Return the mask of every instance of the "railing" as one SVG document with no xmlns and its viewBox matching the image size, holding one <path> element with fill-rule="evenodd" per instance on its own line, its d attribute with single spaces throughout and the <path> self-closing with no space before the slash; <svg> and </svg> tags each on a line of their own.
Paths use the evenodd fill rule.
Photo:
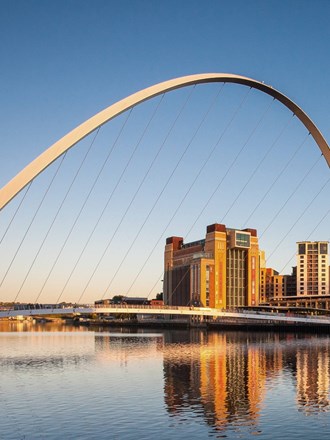
<svg viewBox="0 0 330 440">
<path fill-rule="evenodd" d="M 28 308 L 22 308 L 14 310 L 0 311 L 0 317 L 6 318 L 7 317 L 21 315 L 25 316 L 44 315 L 54 315 L 61 314 L 65 315 L 72 314 L 91 314 L 95 313 L 100 314 L 105 313 L 114 314 L 122 312 L 126 314 L 133 313 L 143 314 L 143 309 L 148 314 L 153 314 L 197 316 L 207 316 L 215 318 L 234 319 L 238 321 L 246 319 L 256 320 L 260 322 L 264 320 L 279 321 L 292 323 L 321 324 L 325 324 L 330 325 L 330 317 L 325 316 L 305 315 L 289 312 L 258 311 L 254 310 L 237 309 L 233 308 L 224 310 L 205 307 L 183 306 L 165 306 L 140 304 L 142 305 L 128 304 L 96 305 L 90 304 L 68 306 L 61 304 L 45 305 L 41 310 L 39 305 L 30 304 Z"/>
<path fill-rule="evenodd" d="M 95 305 L 92 305 L 88 307 L 98 308 L 102 308 L 127 309 L 162 309 L 169 310 L 167 309 L 176 310 L 187 310 L 198 309 L 197 307 L 179 306 L 164 305 L 136 304 L 110 304 L 108 305 L 99 304 Z M 209 308 L 206 309 L 210 310 Z"/>
</svg>

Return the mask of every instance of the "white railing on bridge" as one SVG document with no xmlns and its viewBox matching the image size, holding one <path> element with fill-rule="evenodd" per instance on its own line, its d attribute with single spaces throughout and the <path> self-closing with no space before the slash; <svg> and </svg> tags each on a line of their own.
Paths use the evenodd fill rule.
<svg viewBox="0 0 330 440">
<path fill-rule="evenodd" d="M 200 307 L 142 305 L 116 304 L 106 306 L 102 305 L 82 305 L 66 306 L 62 304 L 56 305 L 50 305 L 32 304 L 30 305 L 23 305 L 27 308 L 21 308 L 22 305 L 17 306 L 13 309 L 9 309 L 0 311 L 0 318 L 9 318 L 19 316 L 74 315 L 101 314 L 122 314 L 153 315 L 171 315 L 213 317 L 214 321 L 227 318 L 236 319 L 238 323 L 244 320 L 251 321 L 256 321 L 292 323 L 300 323 L 320 325 L 330 325 L 330 317 L 326 316 L 303 316 L 290 313 L 259 312 L 248 310 L 223 310 Z"/>
</svg>

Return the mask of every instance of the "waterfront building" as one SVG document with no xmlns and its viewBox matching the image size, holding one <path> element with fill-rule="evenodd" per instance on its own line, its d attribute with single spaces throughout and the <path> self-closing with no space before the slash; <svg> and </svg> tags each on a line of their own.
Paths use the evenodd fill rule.
<svg viewBox="0 0 330 440">
<path fill-rule="evenodd" d="M 147 297 L 130 297 L 118 295 L 115 299 L 104 299 L 96 300 L 94 303 L 95 307 L 105 307 L 110 306 L 115 304 L 128 305 L 149 305 L 150 303 L 150 299 L 149 301 Z"/>
<path fill-rule="evenodd" d="M 326 311 L 330 311 L 330 295 L 303 295 L 301 296 L 285 296 L 282 298 L 271 298 L 268 305 L 276 307 L 289 308 L 312 309 L 318 309 L 317 313 L 321 313 L 322 310 Z"/>
<path fill-rule="evenodd" d="M 267 276 L 266 267 L 266 263 L 265 252 L 261 250 L 259 252 L 259 265 L 260 263 L 259 272 L 260 276 L 259 285 L 259 303 L 263 304 L 263 303 L 267 302 L 266 281 L 266 274 Z"/>
<path fill-rule="evenodd" d="M 183 238 L 174 236 L 167 238 L 164 257 L 164 303 L 168 305 L 195 306 L 200 306 L 216 308 L 232 308 L 246 306 L 255 306 L 259 304 L 259 282 L 260 254 L 257 233 L 256 229 L 247 229 L 241 230 L 229 228 L 222 224 L 217 224 L 208 225 L 205 238 L 185 244 Z"/>
<path fill-rule="evenodd" d="M 329 268 L 328 245 L 328 241 L 304 241 L 296 243 L 298 247 L 297 258 L 297 296 L 325 295 L 329 295 Z"/>
<path fill-rule="evenodd" d="M 292 267 L 292 275 L 284 275 L 284 294 L 282 298 L 278 297 L 271 297 L 267 303 L 272 306 L 287 307 L 316 309 L 323 310 L 330 310 L 330 292 L 329 283 L 330 277 L 328 249 L 328 241 L 305 241 L 297 243 L 297 267 Z"/>
<path fill-rule="evenodd" d="M 292 273 L 289 275 L 284 275 L 284 295 L 285 297 L 289 297 L 296 296 L 297 294 L 297 267 L 293 265 L 292 269 Z"/>
<path fill-rule="evenodd" d="M 260 268 L 260 303 L 268 303 L 271 298 L 282 298 L 285 294 L 285 275 L 281 275 L 275 270 L 271 268 Z"/>
</svg>

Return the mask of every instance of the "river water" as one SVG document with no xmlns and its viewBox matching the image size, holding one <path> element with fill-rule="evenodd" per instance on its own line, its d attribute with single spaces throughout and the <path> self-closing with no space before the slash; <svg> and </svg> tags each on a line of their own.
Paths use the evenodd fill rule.
<svg viewBox="0 0 330 440">
<path fill-rule="evenodd" d="M 142 331 L 89 329 L 55 324 L 38 325 L 0 321 L 0 439 L 158 439 L 202 439 L 206 438 L 251 439 L 330 439 L 330 337 L 326 335 L 271 333 L 180 331 Z"/>
</svg>

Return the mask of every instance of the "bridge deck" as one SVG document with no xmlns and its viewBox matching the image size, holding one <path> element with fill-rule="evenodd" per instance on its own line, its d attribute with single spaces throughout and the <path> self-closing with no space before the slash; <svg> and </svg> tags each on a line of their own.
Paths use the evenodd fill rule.
<svg viewBox="0 0 330 440">
<path fill-rule="evenodd" d="M 281 313 L 246 311 L 225 311 L 211 308 L 189 307 L 172 307 L 166 306 L 162 307 L 146 306 L 116 305 L 108 307 L 97 307 L 91 306 L 72 308 L 74 307 L 62 308 L 64 307 L 28 308 L 24 309 L 0 311 L 0 318 L 5 318 L 21 316 L 82 315 L 91 314 L 127 314 L 150 315 L 168 315 L 191 316 L 209 317 L 218 318 L 228 318 L 240 320 L 255 320 L 259 321 L 264 320 L 291 324 L 293 323 L 319 325 L 326 325 L 330 326 L 330 317 L 324 316 L 303 316 Z"/>
</svg>

